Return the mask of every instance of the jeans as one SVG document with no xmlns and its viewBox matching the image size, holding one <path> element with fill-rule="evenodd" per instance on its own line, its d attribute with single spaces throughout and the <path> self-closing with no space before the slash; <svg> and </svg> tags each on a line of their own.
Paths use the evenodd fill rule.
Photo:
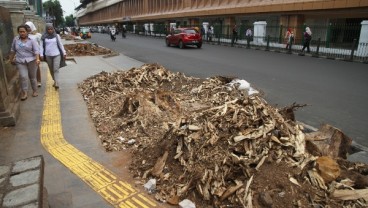
<svg viewBox="0 0 368 208">
<path fill-rule="evenodd" d="M 46 60 L 50 71 L 50 73 L 52 77 L 55 82 L 55 83 L 59 83 L 59 72 L 61 57 L 62 56 L 59 55 L 55 56 L 46 56 Z"/>
<path fill-rule="evenodd" d="M 19 71 L 20 82 L 21 84 L 21 89 L 24 91 L 28 91 L 28 79 L 30 80 L 33 91 L 37 91 L 37 77 L 36 79 L 37 71 L 37 65 L 36 60 L 33 60 L 33 61 L 26 63 L 17 63 L 16 66 Z"/>
</svg>

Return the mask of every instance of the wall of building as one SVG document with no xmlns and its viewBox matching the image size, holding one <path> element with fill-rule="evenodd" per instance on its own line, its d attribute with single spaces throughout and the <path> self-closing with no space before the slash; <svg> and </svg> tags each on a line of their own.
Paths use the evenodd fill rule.
<svg viewBox="0 0 368 208">
<path fill-rule="evenodd" d="M 15 125 L 19 114 L 19 99 L 20 93 L 19 74 L 14 65 L 11 65 L 8 59 L 9 54 L 12 42 L 17 33 L 17 27 L 23 24 L 27 21 L 32 21 L 40 30 L 38 31 L 44 31 L 45 26 L 45 22 L 40 16 L 36 15 L 34 11 L 24 10 L 24 7 L 17 2 L 12 5 L 13 2 L 8 2 L 7 8 L 0 6 L 0 126 L 10 126 Z"/>
<path fill-rule="evenodd" d="M 332 15 L 339 16 L 362 17 L 368 17 L 368 0 L 261 0 L 263 1 L 255 0 L 129 0 L 121 1 L 114 0 L 115 4 L 107 4 L 108 1 L 98 0 L 88 4 L 86 8 L 76 15 L 80 25 L 92 25 L 116 22 L 121 22 L 127 19 L 134 22 L 163 20 L 168 19 L 197 17 L 202 18 L 208 17 L 229 16 L 253 15 L 260 14 L 294 14 L 314 13 L 317 15 L 323 15 L 327 10 Z"/>
</svg>

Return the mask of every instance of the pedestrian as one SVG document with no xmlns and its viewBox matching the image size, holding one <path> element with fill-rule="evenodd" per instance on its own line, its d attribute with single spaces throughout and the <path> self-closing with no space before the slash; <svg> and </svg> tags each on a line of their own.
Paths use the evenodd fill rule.
<svg viewBox="0 0 368 208">
<path fill-rule="evenodd" d="M 304 34 L 304 42 L 302 50 L 303 53 L 306 47 L 307 48 L 307 52 L 310 53 L 310 44 L 312 37 L 312 33 L 309 27 L 306 27 Z"/>
<path fill-rule="evenodd" d="M 288 49 L 290 42 L 289 42 L 291 34 L 291 28 L 288 28 L 285 34 L 284 38 L 286 46 L 285 48 Z"/>
<path fill-rule="evenodd" d="M 122 27 L 122 38 L 126 38 L 126 29 L 124 24 Z"/>
<path fill-rule="evenodd" d="M 54 28 L 52 24 L 47 22 L 46 26 L 46 30 L 44 34 L 42 35 L 41 39 L 41 43 L 40 52 L 41 60 L 46 60 L 47 63 L 49 68 L 50 73 L 54 81 L 54 85 L 55 89 L 59 89 L 59 70 L 60 68 L 65 66 L 66 52 L 62 43 L 61 40 L 60 36 L 56 33 Z"/>
<path fill-rule="evenodd" d="M 232 41 L 232 45 L 237 42 L 238 38 L 238 29 L 236 24 L 235 24 L 232 30 L 232 36 L 233 34 Z"/>
<path fill-rule="evenodd" d="M 19 75 L 21 87 L 21 100 L 23 101 L 27 99 L 28 87 L 28 78 L 30 81 L 33 92 L 32 96 L 34 97 L 38 96 L 37 87 L 37 81 L 36 77 L 37 69 L 37 65 L 40 64 L 40 58 L 39 53 L 40 55 L 39 47 L 36 40 L 30 38 L 28 35 L 27 29 L 25 25 L 21 25 L 17 27 L 18 35 L 13 40 L 9 57 L 12 64 L 15 65 L 19 72 Z"/>
<path fill-rule="evenodd" d="M 175 30 L 174 26 L 171 26 L 170 28 L 170 32 L 173 36 Z"/>
<path fill-rule="evenodd" d="M 251 47 L 250 46 L 250 42 L 253 35 L 252 32 L 251 28 L 249 28 L 246 30 L 246 34 L 245 34 L 247 42 L 247 48 Z"/>
<path fill-rule="evenodd" d="M 112 41 L 115 41 L 116 39 L 116 29 L 115 28 L 111 28 L 110 35 Z"/>
<path fill-rule="evenodd" d="M 207 41 L 210 42 L 212 41 L 213 29 L 213 27 L 211 26 L 209 26 L 207 32 Z"/>
<path fill-rule="evenodd" d="M 202 38 L 203 39 L 204 39 L 205 33 L 205 29 L 203 25 L 201 27 L 201 31 L 200 31 Z"/>
<path fill-rule="evenodd" d="M 291 48 L 294 43 L 294 35 L 293 31 L 291 31 L 288 42 L 286 49 L 292 50 L 291 49 Z"/>
<path fill-rule="evenodd" d="M 38 45 L 39 47 L 41 43 L 41 34 L 37 32 L 37 29 L 33 23 L 34 22 L 28 21 L 25 24 L 27 28 L 28 35 L 31 39 L 35 39 Z M 41 74 L 40 65 L 37 65 L 37 86 L 40 87 L 42 86 L 41 81 Z"/>
</svg>

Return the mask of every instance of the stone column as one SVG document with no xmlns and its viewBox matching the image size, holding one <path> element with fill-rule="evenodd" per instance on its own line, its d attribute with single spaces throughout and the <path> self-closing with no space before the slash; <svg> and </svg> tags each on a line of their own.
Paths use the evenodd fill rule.
<svg viewBox="0 0 368 208">
<path fill-rule="evenodd" d="M 361 31 L 359 41 L 358 49 L 356 55 L 361 57 L 365 57 L 368 56 L 368 20 L 363 20 L 361 24 Z"/>
<path fill-rule="evenodd" d="M 153 34 L 157 32 L 153 30 L 155 30 L 154 25 L 154 23 L 150 23 L 149 26 L 151 33 L 150 35 L 155 35 Z"/>
<path fill-rule="evenodd" d="M 265 44 L 264 43 L 264 42 L 266 35 L 266 28 L 267 22 L 265 21 L 257 21 L 259 22 L 254 22 L 254 34 L 253 32 L 254 37 L 253 40 L 254 44 L 259 45 Z"/>
<path fill-rule="evenodd" d="M 176 28 L 176 23 L 173 23 L 173 22 L 169 24 L 170 26 L 169 30 L 170 29 L 171 30 L 171 28 L 177 29 Z M 170 31 L 170 32 L 171 32 L 171 31 Z"/>
<path fill-rule="evenodd" d="M 0 126 L 15 126 L 20 111 L 19 104 L 20 87 L 19 85 L 18 72 L 13 65 L 12 65 L 4 58 L 8 56 L 14 35 L 14 23 L 12 17 L 16 17 L 17 12 L 16 12 L 4 7 L 0 6 L 0 71 Z M 22 17 L 24 16 L 23 13 L 18 12 L 18 14 Z M 14 18 L 16 23 L 21 18 Z"/>
<path fill-rule="evenodd" d="M 144 30 L 144 35 L 151 35 L 149 33 L 150 29 L 149 25 L 151 25 L 149 23 L 145 23 L 144 25 L 145 31 Z"/>
<path fill-rule="evenodd" d="M 205 38 L 207 41 L 207 33 L 209 25 L 209 23 L 207 22 L 203 22 L 202 24 L 205 31 Z"/>
</svg>

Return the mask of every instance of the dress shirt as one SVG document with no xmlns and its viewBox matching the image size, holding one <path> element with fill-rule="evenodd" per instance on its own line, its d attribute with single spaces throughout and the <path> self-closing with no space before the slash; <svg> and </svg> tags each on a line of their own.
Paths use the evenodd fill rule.
<svg viewBox="0 0 368 208">
<path fill-rule="evenodd" d="M 40 53 L 38 44 L 37 43 L 35 40 L 28 37 L 27 36 L 26 42 L 23 42 L 20 38 L 19 36 L 18 36 L 14 38 L 11 49 L 11 52 L 15 52 L 16 54 L 16 62 L 19 63 L 28 63 L 35 60 L 36 58 L 36 54 L 38 54 Z"/>
<path fill-rule="evenodd" d="M 63 44 L 61 43 L 61 39 L 59 35 L 58 34 L 55 38 L 49 39 L 46 38 L 45 41 L 45 55 L 48 56 L 52 56 L 65 55 L 66 53 Z M 40 56 L 43 56 L 44 54 L 44 48 L 43 44 L 44 44 L 43 40 L 41 41 L 40 52 Z M 60 54 L 59 47 L 58 49 L 57 38 L 59 41 L 59 45 L 61 50 L 63 54 Z"/>
</svg>

